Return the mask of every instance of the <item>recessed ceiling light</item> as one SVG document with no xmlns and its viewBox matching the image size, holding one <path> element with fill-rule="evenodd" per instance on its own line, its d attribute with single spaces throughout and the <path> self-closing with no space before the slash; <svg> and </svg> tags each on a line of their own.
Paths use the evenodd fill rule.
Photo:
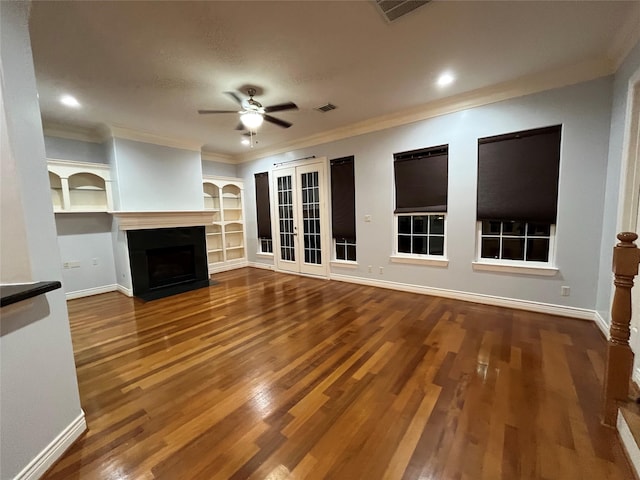
<svg viewBox="0 0 640 480">
<path fill-rule="evenodd" d="M 250 143 L 249 139 L 245 139 L 247 138 L 243 139 L 242 138 L 241 143 L 244 145 L 249 145 Z"/>
<path fill-rule="evenodd" d="M 73 108 L 78 108 L 81 106 L 77 99 L 74 97 L 70 95 L 62 95 L 60 98 L 60 102 L 64 105 Z"/>
<path fill-rule="evenodd" d="M 448 72 L 444 72 L 446 73 L 441 74 L 438 79 L 437 81 L 437 85 L 441 87 L 447 86 L 453 83 L 455 79 L 455 77 L 452 73 Z"/>
</svg>

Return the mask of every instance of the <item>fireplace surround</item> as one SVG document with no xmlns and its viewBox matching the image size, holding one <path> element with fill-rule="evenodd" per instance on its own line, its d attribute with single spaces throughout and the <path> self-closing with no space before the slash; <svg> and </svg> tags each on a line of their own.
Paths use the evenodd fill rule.
<svg viewBox="0 0 640 480">
<path fill-rule="evenodd" d="M 153 300 L 188 291 L 209 286 L 205 232 L 205 226 L 189 226 L 183 227 L 144 229 L 127 231 L 127 239 L 134 295 L 146 301 Z"/>
</svg>

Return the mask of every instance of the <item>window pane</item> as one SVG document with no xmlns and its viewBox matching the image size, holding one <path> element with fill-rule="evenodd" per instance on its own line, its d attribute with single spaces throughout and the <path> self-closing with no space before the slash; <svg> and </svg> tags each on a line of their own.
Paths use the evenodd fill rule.
<svg viewBox="0 0 640 480">
<path fill-rule="evenodd" d="M 418 254 L 423 254 L 423 255 L 427 254 L 427 237 L 425 236 L 414 236 L 413 238 L 412 236 L 413 244 L 413 252 L 411 253 Z"/>
<path fill-rule="evenodd" d="M 527 240 L 527 261 L 535 261 L 546 262 L 548 261 L 549 247 L 549 239 L 543 238 L 535 238 Z"/>
<path fill-rule="evenodd" d="M 341 245 L 337 244 L 336 247 L 336 259 L 341 260 L 345 260 L 346 258 L 345 252 L 346 248 L 344 245 Z"/>
<path fill-rule="evenodd" d="M 347 245 L 347 255 L 346 260 L 352 261 L 356 261 L 356 246 L 354 245 Z"/>
<path fill-rule="evenodd" d="M 524 260 L 524 239 L 518 238 L 503 238 L 502 245 L 502 259 L 520 260 Z"/>
<path fill-rule="evenodd" d="M 440 215 L 432 215 L 429 217 L 430 221 L 430 234 L 444 234 L 444 216 Z"/>
<path fill-rule="evenodd" d="M 429 254 L 434 255 L 444 255 L 444 236 L 429 236 Z"/>
<path fill-rule="evenodd" d="M 410 234 L 411 232 L 411 216 L 399 216 L 398 219 L 398 233 L 403 234 Z"/>
<path fill-rule="evenodd" d="M 499 259 L 499 248 L 500 242 L 498 238 L 482 238 L 481 251 L 481 258 L 488 258 Z"/>
<path fill-rule="evenodd" d="M 406 235 L 399 235 L 398 238 L 398 252 L 403 253 L 411 253 L 411 237 Z"/>
<path fill-rule="evenodd" d="M 413 234 L 427 234 L 427 228 L 428 216 L 413 216 Z"/>
<path fill-rule="evenodd" d="M 501 221 L 490 221 L 486 220 L 482 222 L 482 235 L 499 235 L 500 233 Z"/>
<path fill-rule="evenodd" d="M 529 236 L 550 236 L 550 224 L 528 223 L 528 227 L 527 234 Z"/>
<path fill-rule="evenodd" d="M 503 235 L 507 235 L 524 236 L 525 232 L 525 222 L 505 221 L 503 224 Z"/>
</svg>

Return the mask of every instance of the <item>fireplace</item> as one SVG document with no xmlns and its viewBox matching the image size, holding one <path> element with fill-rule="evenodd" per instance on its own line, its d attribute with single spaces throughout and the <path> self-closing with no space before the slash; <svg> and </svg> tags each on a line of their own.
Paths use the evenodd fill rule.
<svg viewBox="0 0 640 480">
<path fill-rule="evenodd" d="M 205 233 L 205 226 L 131 230 L 127 232 L 127 236 L 134 295 L 146 301 L 161 298 L 195 289 L 209 286 Z"/>
</svg>

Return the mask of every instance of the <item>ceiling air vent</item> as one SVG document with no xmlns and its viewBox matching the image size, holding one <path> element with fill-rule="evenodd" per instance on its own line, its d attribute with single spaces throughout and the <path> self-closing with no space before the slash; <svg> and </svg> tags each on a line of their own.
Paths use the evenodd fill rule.
<svg viewBox="0 0 640 480">
<path fill-rule="evenodd" d="M 323 112 L 325 112 L 325 113 L 329 111 L 334 110 L 337 108 L 336 106 L 330 103 L 328 103 L 324 105 L 319 107 L 316 107 L 315 110 Z"/>
<path fill-rule="evenodd" d="M 430 2 L 432 0 L 374 0 L 378 8 L 387 21 L 391 22 Z"/>
</svg>

